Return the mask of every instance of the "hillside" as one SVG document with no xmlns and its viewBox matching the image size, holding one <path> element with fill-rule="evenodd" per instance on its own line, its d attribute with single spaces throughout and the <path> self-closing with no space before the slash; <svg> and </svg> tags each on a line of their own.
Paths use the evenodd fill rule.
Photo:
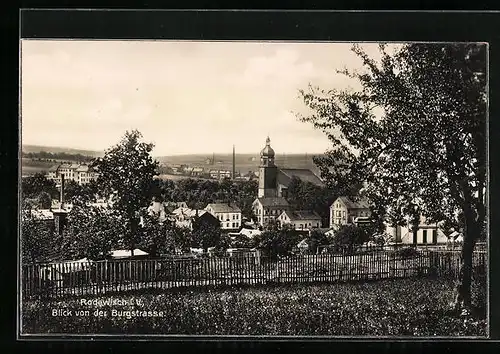
<svg viewBox="0 0 500 354">
<path fill-rule="evenodd" d="M 98 151 L 89 150 L 77 149 L 62 147 L 46 146 L 32 145 L 22 144 L 22 151 L 29 153 L 37 153 L 43 151 L 53 153 L 57 153 L 80 154 L 85 156 L 100 157 L 104 156 L 104 152 Z"/>
<path fill-rule="evenodd" d="M 193 154 L 191 155 L 162 156 L 156 157 L 159 162 L 163 164 L 186 164 L 186 165 L 203 167 L 207 169 L 212 169 L 219 168 L 228 170 L 232 170 L 232 154 L 215 154 L 215 164 L 205 162 L 208 159 L 212 159 L 213 155 L 209 154 L 205 155 L 199 154 Z M 306 168 L 318 172 L 316 167 L 313 162 L 313 155 L 297 154 L 278 154 L 275 158 L 275 163 L 278 167 L 285 168 Z M 235 157 L 236 172 L 246 173 L 249 171 L 257 171 L 260 162 L 260 158 L 258 154 L 236 154 Z"/>
</svg>

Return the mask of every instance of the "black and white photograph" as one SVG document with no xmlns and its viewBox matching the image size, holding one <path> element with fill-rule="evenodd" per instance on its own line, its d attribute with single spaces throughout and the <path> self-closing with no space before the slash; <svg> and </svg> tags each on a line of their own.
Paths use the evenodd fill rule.
<svg viewBox="0 0 500 354">
<path fill-rule="evenodd" d="M 136 40 L 22 39 L 20 44 L 19 253 L 19 331 L 22 336 L 192 336 L 370 338 L 488 338 L 488 298 L 488 44 L 480 42 L 389 42 Z"/>
</svg>

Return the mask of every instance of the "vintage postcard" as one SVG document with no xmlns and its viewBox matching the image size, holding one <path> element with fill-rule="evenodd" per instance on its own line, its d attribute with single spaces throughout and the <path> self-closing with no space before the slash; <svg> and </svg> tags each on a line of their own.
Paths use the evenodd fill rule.
<svg viewBox="0 0 500 354">
<path fill-rule="evenodd" d="M 487 204 L 488 45 L 484 43 L 256 41 L 89 40 L 23 39 L 20 44 L 21 98 L 19 282 L 19 330 L 21 336 L 192 336 L 237 337 L 420 338 L 461 337 L 488 337 Z"/>
</svg>

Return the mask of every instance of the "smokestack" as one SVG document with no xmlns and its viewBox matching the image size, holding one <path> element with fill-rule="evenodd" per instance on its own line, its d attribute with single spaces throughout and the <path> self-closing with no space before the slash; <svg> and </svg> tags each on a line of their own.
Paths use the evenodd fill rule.
<svg viewBox="0 0 500 354">
<path fill-rule="evenodd" d="M 64 199 L 64 186 L 65 182 L 64 178 L 64 174 L 61 174 L 60 194 L 60 209 L 63 209 Z"/>
<path fill-rule="evenodd" d="M 233 145 L 233 159 L 232 164 L 233 162 L 232 177 L 234 181 L 235 178 L 235 145 Z"/>
</svg>

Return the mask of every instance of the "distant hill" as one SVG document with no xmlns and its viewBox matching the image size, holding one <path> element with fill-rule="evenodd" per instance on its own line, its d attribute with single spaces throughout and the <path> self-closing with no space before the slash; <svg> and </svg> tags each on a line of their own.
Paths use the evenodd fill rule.
<svg viewBox="0 0 500 354">
<path fill-rule="evenodd" d="M 159 162 L 166 165 L 173 164 L 186 164 L 186 165 L 203 167 L 207 169 L 218 168 L 228 170 L 232 170 L 232 154 L 215 154 L 215 163 L 212 163 L 213 154 L 208 154 L 204 155 L 200 154 L 190 154 L 188 155 L 162 156 L 155 157 Z M 311 170 L 316 173 L 320 173 L 312 160 L 314 155 L 306 154 L 277 154 L 275 158 L 275 163 L 278 167 L 285 168 L 306 168 Z M 249 171 L 257 172 L 260 162 L 260 156 L 257 154 L 235 154 L 235 163 L 237 172 L 246 173 Z M 206 160 L 210 160 L 209 164 Z"/>
<path fill-rule="evenodd" d="M 104 156 L 104 151 L 98 151 L 78 149 L 62 147 L 47 146 L 33 145 L 28 145 L 22 144 L 22 151 L 29 153 L 37 153 L 43 151 L 53 153 L 81 154 L 85 156 L 100 157 Z"/>
</svg>

